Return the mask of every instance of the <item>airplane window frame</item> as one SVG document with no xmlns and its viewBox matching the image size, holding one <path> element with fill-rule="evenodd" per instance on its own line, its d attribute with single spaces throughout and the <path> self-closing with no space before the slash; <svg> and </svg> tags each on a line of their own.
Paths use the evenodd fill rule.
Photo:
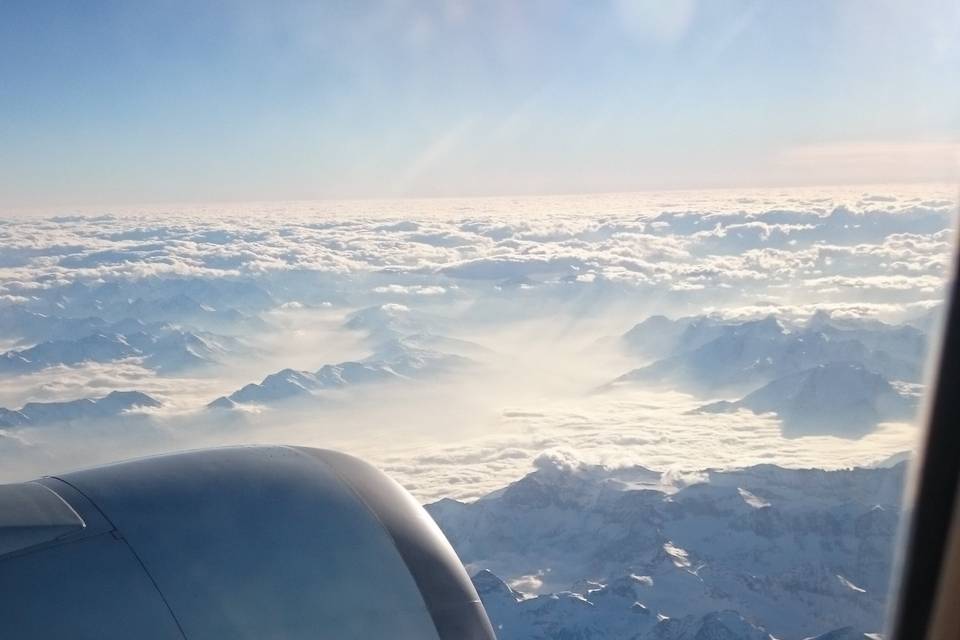
<svg viewBox="0 0 960 640">
<path fill-rule="evenodd" d="M 956 559 L 960 550 L 960 426 L 960 312 L 960 246 L 955 242 L 947 299 L 940 335 L 940 347 L 930 359 L 935 364 L 929 377 L 933 391 L 927 399 L 926 428 L 916 452 L 905 504 L 909 517 L 905 522 L 899 561 L 902 568 L 899 581 L 895 585 L 898 593 L 892 600 L 889 628 L 891 640 L 900 640 L 960 638 L 958 607 L 960 600 L 960 568 Z"/>
</svg>

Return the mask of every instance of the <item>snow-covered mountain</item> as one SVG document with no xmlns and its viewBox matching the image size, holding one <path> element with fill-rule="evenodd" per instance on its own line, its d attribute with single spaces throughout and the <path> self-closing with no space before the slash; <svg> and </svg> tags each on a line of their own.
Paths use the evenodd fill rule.
<svg viewBox="0 0 960 640">
<path fill-rule="evenodd" d="M 493 353 L 491 349 L 475 342 L 427 332 L 422 332 L 403 336 L 401 341 L 406 345 L 421 349 L 438 351 L 470 358 L 482 358 Z"/>
<path fill-rule="evenodd" d="M 270 404 L 300 398 L 313 398 L 319 391 L 390 381 L 428 378 L 457 370 L 469 365 L 471 361 L 465 357 L 414 347 L 401 340 L 390 340 L 380 346 L 374 354 L 361 361 L 352 361 L 326 365 L 315 371 L 285 369 L 267 376 L 259 383 L 251 383 L 227 396 L 221 397 L 209 403 L 208 407 L 219 409 L 231 408 L 238 404 Z"/>
<path fill-rule="evenodd" d="M 426 332 L 432 332 L 438 328 L 438 322 L 431 316 L 402 304 L 394 303 L 386 303 L 361 309 L 349 314 L 345 320 L 344 327 L 352 330 L 366 332 L 371 339 L 378 342 L 396 339 L 406 336 Z"/>
<path fill-rule="evenodd" d="M 195 332 L 169 327 L 158 333 L 150 333 L 143 331 L 126 334 L 124 339 L 144 357 L 144 365 L 161 373 L 182 371 L 216 364 L 229 353 L 235 353 L 245 349 L 240 341 L 230 336 L 221 336 L 205 332 Z"/>
<path fill-rule="evenodd" d="M 56 402 L 35 402 L 27 403 L 17 411 L 0 408 L 0 427 L 15 427 L 40 425 L 50 423 L 92 419 L 112 418 L 135 409 L 158 407 L 162 404 L 147 394 L 135 391 L 114 391 L 98 399 L 84 398 L 70 401 Z"/>
<path fill-rule="evenodd" d="M 47 367 L 58 365 L 74 366 L 87 362 L 109 362 L 142 355 L 120 335 L 95 334 L 74 340 L 56 340 L 42 343 L 23 350 L 6 352 L 0 355 L 0 374 L 22 374 L 40 370 Z"/>
<path fill-rule="evenodd" d="M 209 404 L 210 408 L 229 408 L 237 404 L 270 404 L 297 398 L 313 397 L 316 392 L 324 389 L 337 388 L 355 384 L 362 384 L 399 377 L 387 365 L 378 363 L 345 362 L 334 365 L 326 365 L 315 372 L 286 369 L 267 376 L 259 383 L 251 383 L 225 397 L 220 397 Z"/>
<path fill-rule="evenodd" d="M 130 280 L 114 280 L 97 284 L 74 282 L 62 287 L 54 288 L 30 302 L 30 310 L 49 315 L 61 315 L 68 311 L 70 317 L 81 318 L 85 316 L 102 317 L 110 321 L 132 317 L 148 322 L 161 321 L 186 322 L 201 328 L 222 331 L 261 328 L 266 325 L 255 315 L 260 311 L 274 307 L 276 303 L 267 291 L 254 282 L 220 278 L 173 278 L 146 277 Z M 91 254 L 78 259 L 97 264 L 100 256 Z"/>
<path fill-rule="evenodd" d="M 661 315 L 654 315 L 635 325 L 620 337 L 620 343 L 626 352 L 647 359 L 660 359 L 680 352 L 692 350 L 720 336 L 730 324 L 717 317 L 709 316 L 700 316 L 671 319 Z"/>
<path fill-rule="evenodd" d="M 855 437 L 869 432 L 878 422 L 910 419 L 916 408 L 916 397 L 902 394 L 882 376 L 853 363 L 830 363 L 779 378 L 737 401 L 720 401 L 703 406 L 698 411 L 710 413 L 728 413 L 743 408 L 759 413 L 774 412 L 782 420 L 786 436 L 795 436 L 825 433 Z"/>
<path fill-rule="evenodd" d="M 0 374 L 24 374 L 59 365 L 74 366 L 89 362 L 111 362 L 128 358 L 141 358 L 143 365 L 163 373 L 176 372 L 217 363 L 228 352 L 238 350 L 241 344 L 237 339 L 208 333 L 196 333 L 159 323 L 148 325 L 136 320 L 129 319 L 108 325 L 106 328 L 124 332 L 96 333 L 73 339 L 50 340 L 25 349 L 7 351 L 0 355 Z"/>
<path fill-rule="evenodd" d="M 207 303 L 202 303 L 181 292 L 168 298 L 151 299 L 137 298 L 117 309 L 117 313 L 151 322 L 184 322 L 208 330 L 215 330 L 227 333 L 264 330 L 266 324 L 258 318 L 229 307 L 214 307 Z"/>
<path fill-rule="evenodd" d="M 490 571 L 482 570 L 471 578 L 501 640 L 536 640 L 578 638 L 621 640 L 770 640 L 769 633 L 749 622 L 735 611 L 722 611 L 672 618 L 653 612 L 640 602 L 645 586 L 644 576 L 626 576 L 606 584 L 592 583 L 580 593 L 569 591 L 529 597 L 512 589 Z"/>
<path fill-rule="evenodd" d="M 656 346 L 656 327 L 670 327 L 662 343 L 671 351 L 670 355 L 619 377 L 613 383 L 675 384 L 699 392 L 722 390 L 745 390 L 819 365 L 842 362 L 858 363 L 890 380 L 917 382 L 921 376 L 926 347 L 926 337 L 914 327 L 840 328 L 824 320 L 813 320 L 805 327 L 791 328 L 771 315 L 763 319 L 729 324 L 710 319 L 657 320 L 651 324 L 641 323 L 625 334 L 623 343 L 638 351 L 648 340 Z"/>
<path fill-rule="evenodd" d="M 615 380 L 614 385 L 630 382 L 662 384 L 668 382 L 698 389 L 741 387 L 758 383 L 792 367 L 806 368 L 802 365 L 814 364 L 819 353 L 811 353 L 811 349 L 821 350 L 823 345 L 796 345 L 796 341 L 790 340 L 788 330 L 772 316 L 765 319 L 723 326 L 716 337 L 689 350 L 684 343 L 679 353 L 623 375 Z"/>
<path fill-rule="evenodd" d="M 54 340 L 72 339 L 98 333 L 118 333 L 109 329 L 109 323 L 101 318 L 93 316 L 78 318 L 57 316 L 34 312 L 18 306 L 0 308 L 0 334 L 10 338 L 17 338 L 21 343 L 34 344 Z"/>
<path fill-rule="evenodd" d="M 487 612 L 496 629 L 499 640 L 567 640 L 571 638 L 597 640 L 770 640 L 774 637 L 767 630 L 748 621 L 738 611 L 726 610 L 674 618 L 655 614 L 635 598 L 638 594 L 636 585 L 645 582 L 641 576 L 629 576 L 608 584 L 595 583 L 584 593 L 564 592 L 528 597 L 512 589 L 489 570 L 481 570 L 472 579 Z M 814 636 L 806 636 L 802 640 L 877 640 L 878 634 L 862 632 L 848 626 Z"/>
<path fill-rule="evenodd" d="M 0 427 L 15 427 L 30 423 L 30 419 L 20 411 L 0 407 Z"/>
<path fill-rule="evenodd" d="M 615 470 L 567 464 L 544 455 L 538 462 L 538 471 L 472 504 L 446 499 L 426 506 L 471 571 L 488 569 L 525 594 L 521 599 L 483 573 L 478 580 L 491 603 L 490 612 L 502 640 L 525 638 L 757 638 L 754 627 L 783 640 L 798 640 L 851 626 L 858 633 L 877 632 L 882 625 L 905 466 L 837 471 L 791 470 L 766 464 L 737 471 L 709 471 L 695 484 L 671 488 L 668 478 L 642 468 Z M 729 635 L 697 636 L 703 625 L 713 629 L 733 625 L 737 630 Z"/>
<path fill-rule="evenodd" d="M 910 325 L 895 326 L 876 321 L 838 319 L 823 311 L 817 311 L 806 322 L 790 324 L 771 316 L 759 320 L 733 321 L 711 316 L 690 317 L 673 320 L 660 316 L 649 317 L 621 336 L 620 343 L 626 352 L 655 361 L 618 377 L 601 389 L 605 390 L 637 384 L 664 386 L 715 397 L 724 394 L 745 395 L 740 401 L 713 403 L 702 408 L 710 412 L 732 411 L 742 407 L 759 413 L 772 411 L 780 415 L 787 430 L 855 435 L 867 432 L 880 421 L 910 417 L 915 400 L 896 389 L 920 382 L 927 345 L 926 333 Z"/>
</svg>

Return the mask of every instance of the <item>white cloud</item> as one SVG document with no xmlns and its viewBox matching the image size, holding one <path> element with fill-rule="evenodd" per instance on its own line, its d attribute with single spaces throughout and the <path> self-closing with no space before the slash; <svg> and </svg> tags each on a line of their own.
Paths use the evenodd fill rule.
<svg viewBox="0 0 960 640">
<path fill-rule="evenodd" d="M 373 289 L 373 293 L 383 294 L 406 295 L 433 296 L 444 295 L 447 291 L 446 287 L 439 286 L 405 285 L 397 284 L 392 284 L 390 285 L 378 286 Z"/>
</svg>

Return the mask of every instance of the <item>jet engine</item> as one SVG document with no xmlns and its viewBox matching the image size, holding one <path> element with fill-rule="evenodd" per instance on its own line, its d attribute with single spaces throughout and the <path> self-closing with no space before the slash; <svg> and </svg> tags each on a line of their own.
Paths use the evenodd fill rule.
<svg viewBox="0 0 960 640">
<path fill-rule="evenodd" d="M 20 639 L 163 640 L 285 639 L 496 640 L 476 591 L 451 546 L 429 516 L 406 490 L 369 464 L 337 452 L 300 447 L 258 446 L 199 450 L 128 461 L 17 484 L 0 485 L 0 638 Z"/>
</svg>

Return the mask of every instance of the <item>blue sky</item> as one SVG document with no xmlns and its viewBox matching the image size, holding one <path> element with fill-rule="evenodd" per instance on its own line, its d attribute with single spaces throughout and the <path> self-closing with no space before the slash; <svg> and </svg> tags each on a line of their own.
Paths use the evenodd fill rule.
<svg viewBox="0 0 960 640">
<path fill-rule="evenodd" d="M 188 201 L 548 193 L 953 179 L 960 121 L 960 5 L 952 0 L 763 2 L 672 0 L 430 2 L 426 0 L 366 2 L 74 2 L 5 0 L 0 6 L 0 207 Z"/>
</svg>

